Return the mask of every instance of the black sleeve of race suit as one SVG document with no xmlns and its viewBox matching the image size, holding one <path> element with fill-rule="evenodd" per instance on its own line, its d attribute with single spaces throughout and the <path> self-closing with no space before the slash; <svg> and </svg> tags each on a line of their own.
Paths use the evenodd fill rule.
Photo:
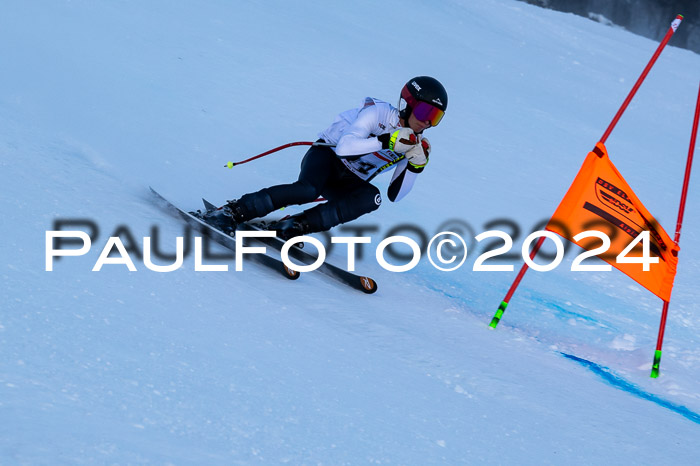
<svg viewBox="0 0 700 466">
<path fill-rule="evenodd" d="M 391 135 L 391 133 L 387 133 L 377 136 L 377 138 L 382 144 L 382 149 L 388 149 Z"/>
<path fill-rule="evenodd" d="M 387 193 L 388 197 L 391 202 L 396 202 L 401 197 L 405 196 L 412 186 L 416 174 L 421 173 L 424 169 L 424 167 L 415 167 L 409 163 L 402 169 L 402 171 L 394 176 L 388 188 Z M 403 187 L 404 189 L 404 193 L 400 196 Z M 406 183 L 408 177 L 410 181 Z M 401 167 L 397 167 L 397 169 L 401 169 Z"/>
</svg>

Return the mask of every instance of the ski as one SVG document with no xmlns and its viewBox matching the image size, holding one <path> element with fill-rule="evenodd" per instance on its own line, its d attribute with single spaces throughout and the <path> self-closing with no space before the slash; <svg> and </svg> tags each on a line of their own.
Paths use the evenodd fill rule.
<svg viewBox="0 0 700 466">
<path fill-rule="evenodd" d="M 378 287 L 376 281 L 369 277 L 358 275 L 324 261 L 317 270 L 323 274 L 353 288 L 368 294 L 376 293 Z M 317 257 L 295 246 L 289 248 L 289 256 L 307 265 L 316 263 Z M 278 237 L 272 237 L 270 238 L 255 238 L 255 240 L 272 247 L 280 251 L 286 242 Z M 237 226 L 237 230 L 260 231 L 267 231 L 260 226 L 253 223 L 244 223 Z M 218 209 L 218 207 L 206 200 L 202 199 L 206 212 L 208 212 Z"/>
<path fill-rule="evenodd" d="M 203 234 L 230 250 L 235 252 L 236 244 L 236 240 L 231 236 L 212 226 L 196 216 L 179 208 L 164 197 L 151 187 L 150 188 L 151 192 L 156 196 L 159 201 L 175 212 L 191 226 Z M 251 254 L 248 258 L 262 265 L 281 273 L 287 278 L 291 280 L 295 280 L 299 278 L 300 272 L 290 269 L 280 260 L 265 254 Z"/>
<path fill-rule="evenodd" d="M 368 294 L 376 293 L 378 287 L 376 281 L 369 277 L 356 274 L 324 261 L 317 270 L 323 274 L 353 288 Z M 316 262 L 317 257 L 296 246 L 294 246 L 288 249 L 289 256 L 301 262 L 307 266 Z M 278 237 L 273 237 L 269 238 L 255 238 L 260 241 L 280 251 L 286 242 Z M 249 223 L 244 223 L 238 226 L 238 230 L 266 231 L 258 225 Z"/>
</svg>

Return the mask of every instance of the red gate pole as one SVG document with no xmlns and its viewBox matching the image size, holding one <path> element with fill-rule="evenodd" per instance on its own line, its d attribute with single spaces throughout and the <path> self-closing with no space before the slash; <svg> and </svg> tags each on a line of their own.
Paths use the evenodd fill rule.
<svg viewBox="0 0 700 466">
<path fill-rule="evenodd" d="M 489 325 L 492 328 L 496 328 L 510 300 L 523 277 L 529 267 L 528 267 L 527 263 L 524 263 L 515 279 L 492 319 Z M 545 236 L 541 236 L 533 248 L 530 254 L 530 258 L 533 259 L 539 250 L 545 240 Z"/>
<path fill-rule="evenodd" d="M 639 88 L 668 42 L 680 24 L 683 18 L 683 16 L 679 14 L 675 18 L 655 52 L 620 108 L 603 135 L 599 141 L 604 144 Z"/>
<path fill-rule="evenodd" d="M 675 33 L 683 18 L 679 13 L 673 21 L 669 29 L 632 89 L 616 114 L 600 140 L 604 144 L 623 114 L 634 96 L 673 34 Z M 492 328 L 496 328 L 511 298 L 529 267 L 526 262 L 521 269 L 495 314 L 489 326 Z M 543 243 L 545 238 L 541 237 L 535 245 L 530 255 L 533 260 Z"/>
<path fill-rule="evenodd" d="M 684 178 L 675 233 L 674 241 L 677 245 L 680 239 L 682 224 L 683 220 L 692 165 L 700 116 L 700 88 L 699 88 L 691 137 Z M 650 378 L 657 378 L 659 375 L 660 362 L 662 351 L 662 347 L 665 328 L 669 306 L 669 301 L 664 301 L 656 348 Z"/>
</svg>

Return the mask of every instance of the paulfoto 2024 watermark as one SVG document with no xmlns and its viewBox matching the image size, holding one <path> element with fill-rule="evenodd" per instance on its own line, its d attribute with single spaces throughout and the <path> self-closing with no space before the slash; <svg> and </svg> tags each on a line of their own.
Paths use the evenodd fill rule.
<svg viewBox="0 0 700 466">
<path fill-rule="evenodd" d="M 533 270 L 542 272 L 551 271 L 561 265 L 570 243 L 551 231 L 539 229 L 527 235 L 517 253 L 513 253 L 514 240 L 511 233 L 521 231 L 515 222 L 498 219 L 496 223 L 507 224 L 510 233 L 494 229 L 475 234 L 467 222 L 451 220 L 442 224 L 443 228 L 450 222 L 459 228 L 438 231 L 430 235 L 417 225 L 403 224 L 390 228 L 374 249 L 374 258 L 383 269 L 393 272 L 411 271 L 425 257 L 436 270 L 449 272 L 462 269 L 472 248 L 481 250 L 470 269 L 477 272 L 514 271 L 514 263 L 497 263 L 523 261 Z M 235 261 L 235 271 L 242 271 L 247 255 L 267 253 L 269 248 L 257 240 L 276 237 L 276 231 L 237 231 L 235 252 L 227 254 L 212 254 L 209 245 L 210 237 L 193 235 L 193 230 L 188 227 L 182 236 L 175 237 L 175 254 L 161 252 L 158 227 L 151 227 L 151 236 L 144 236 L 140 242 L 141 248 L 128 227 L 121 225 L 108 237 L 91 271 L 101 271 L 104 265 L 123 265 L 130 271 L 138 271 L 132 256 L 139 258 L 148 270 L 162 273 L 175 271 L 182 267 L 186 256 L 194 251 L 194 271 L 229 271 L 228 264 L 204 262 L 231 260 Z M 364 257 L 365 246 L 373 243 L 373 237 L 362 235 L 332 235 L 325 233 L 322 241 L 312 236 L 301 236 L 285 241 L 279 255 L 288 268 L 301 272 L 317 270 L 324 262 L 331 247 L 344 247 L 347 270 L 353 272 L 358 258 Z M 598 257 L 608 262 L 641 264 L 643 270 L 647 271 L 660 259 L 651 253 L 649 231 L 643 231 L 635 237 L 631 237 L 628 245 L 618 254 L 610 254 L 611 236 L 599 230 L 586 230 L 572 237 L 577 243 L 589 237 L 594 242 L 574 258 L 569 269 L 575 272 L 596 272 L 613 270 L 609 263 L 581 263 L 587 258 Z M 45 232 L 45 271 L 54 271 L 54 261 L 63 257 L 83 256 L 90 252 L 99 230 L 95 222 L 83 219 L 71 219 L 54 221 L 54 229 Z M 289 249 L 303 244 L 313 247 L 316 260 L 310 264 L 302 265 L 290 260 Z M 535 263 L 530 253 L 533 246 L 541 238 L 549 239 L 556 252 L 540 252 Z M 376 232 L 379 227 L 365 225 L 345 229 L 357 232 Z M 80 226 L 91 233 L 78 229 L 62 229 L 67 226 Z M 153 257 L 168 264 L 155 264 Z M 189 240 L 194 237 L 194 248 Z M 68 244 L 79 246 L 67 248 Z"/>
</svg>

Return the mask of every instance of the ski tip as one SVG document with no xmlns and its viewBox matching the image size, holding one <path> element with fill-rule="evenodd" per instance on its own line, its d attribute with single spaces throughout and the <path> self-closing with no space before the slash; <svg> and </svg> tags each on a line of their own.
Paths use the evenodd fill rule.
<svg viewBox="0 0 700 466">
<path fill-rule="evenodd" d="M 284 268 L 284 272 L 286 273 L 286 277 L 291 280 L 297 280 L 300 276 L 300 272 L 292 269 L 285 265 Z"/>
<path fill-rule="evenodd" d="M 162 203 L 162 202 L 169 203 L 162 195 L 151 186 L 149 186 L 149 189 L 152 195 L 155 196 L 156 200 Z"/>
<path fill-rule="evenodd" d="M 369 277 L 364 276 L 360 277 L 360 282 L 362 289 L 360 290 L 368 294 L 372 294 L 376 292 L 378 288 L 377 283 L 372 279 Z"/>
</svg>

